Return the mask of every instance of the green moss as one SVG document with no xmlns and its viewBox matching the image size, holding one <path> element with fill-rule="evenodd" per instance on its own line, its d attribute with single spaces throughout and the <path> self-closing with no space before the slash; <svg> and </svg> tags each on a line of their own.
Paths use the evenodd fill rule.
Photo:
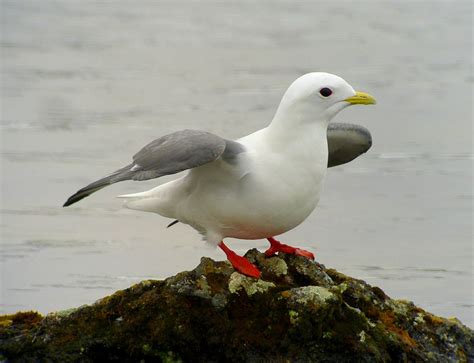
<svg viewBox="0 0 474 363">
<path fill-rule="evenodd" d="M 299 313 L 298 312 L 293 310 L 289 310 L 288 313 L 290 321 L 291 324 L 294 325 L 298 323 L 299 315 Z"/>
</svg>

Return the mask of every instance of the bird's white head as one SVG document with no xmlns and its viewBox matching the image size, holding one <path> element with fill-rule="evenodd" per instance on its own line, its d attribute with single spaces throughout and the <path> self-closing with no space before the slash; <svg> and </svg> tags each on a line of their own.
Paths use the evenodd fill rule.
<svg viewBox="0 0 474 363">
<path fill-rule="evenodd" d="M 285 93 L 279 106 L 273 122 L 284 123 L 290 122 L 292 126 L 296 126 L 295 124 L 321 123 L 326 124 L 341 110 L 351 105 L 358 104 L 375 104 L 375 99 L 371 96 L 362 92 L 357 92 L 342 78 L 332 74 L 321 72 L 314 72 L 303 75 L 293 82 Z"/>
</svg>

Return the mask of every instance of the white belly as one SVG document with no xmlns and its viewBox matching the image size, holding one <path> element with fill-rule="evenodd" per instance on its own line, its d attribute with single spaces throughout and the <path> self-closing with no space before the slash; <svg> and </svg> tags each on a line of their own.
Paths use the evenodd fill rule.
<svg viewBox="0 0 474 363">
<path fill-rule="evenodd" d="M 202 232 L 210 230 L 223 237 L 231 237 L 245 239 L 257 239 L 279 235 L 294 228 L 306 219 L 315 208 L 319 200 L 321 185 L 326 172 L 326 161 L 321 165 L 315 162 L 304 167 L 293 162 L 290 167 L 282 168 L 278 159 L 272 164 L 271 160 L 265 159 L 265 165 L 253 165 L 252 171 L 240 179 L 233 175 L 215 174 L 203 168 L 192 176 L 200 179 L 198 183 L 194 180 L 194 187 L 190 195 L 176 207 L 176 218 L 195 227 Z"/>
</svg>

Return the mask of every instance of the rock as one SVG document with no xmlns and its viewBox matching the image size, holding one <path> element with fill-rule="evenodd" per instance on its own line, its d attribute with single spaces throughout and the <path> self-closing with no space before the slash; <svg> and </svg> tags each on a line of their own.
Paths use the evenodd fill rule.
<svg viewBox="0 0 474 363">
<path fill-rule="evenodd" d="M 180 273 L 163 281 L 147 280 L 102 299 L 91 305 L 52 314 L 43 317 L 34 312 L 24 312 L 0 317 L 0 360 L 15 362 L 33 361 L 84 362 L 118 361 L 123 362 L 219 362 L 223 361 L 326 362 L 474 362 L 474 332 L 457 320 L 437 317 L 407 301 L 390 299 L 380 288 L 374 287 L 300 256 L 282 255 L 270 258 L 254 249 L 245 255 L 262 269 L 262 279 L 256 280 L 235 272 L 228 262 L 216 262 L 208 258 L 202 258 L 201 263 L 192 271 Z"/>
</svg>

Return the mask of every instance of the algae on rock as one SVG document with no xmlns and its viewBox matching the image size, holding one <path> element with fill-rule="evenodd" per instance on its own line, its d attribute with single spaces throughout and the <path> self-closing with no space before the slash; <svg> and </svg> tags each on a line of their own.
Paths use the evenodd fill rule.
<svg viewBox="0 0 474 363">
<path fill-rule="evenodd" d="M 98 301 L 92 305 L 48 315 L 44 318 L 32 311 L 0 317 L 0 358 L 9 361 L 78 361 L 85 362 L 108 361 L 132 362 L 141 361 L 176 362 L 264 361 L 381 362 L 391 361 L 400 362 L 474 362 L 474 332 L 455 319 L 446 319 L 435 316 L 407 301 L 391 299 L 380 289 L 299 256 L 282 255 L 269 258 L 253 249 L 245 255 L 262 270 L 262 279 L 255 280 L 235 272 L 229 263 L 202 258 L 201 263 L 192 271 L 180 273 L 163 281 L 147 280 Z"/>
</svg>

